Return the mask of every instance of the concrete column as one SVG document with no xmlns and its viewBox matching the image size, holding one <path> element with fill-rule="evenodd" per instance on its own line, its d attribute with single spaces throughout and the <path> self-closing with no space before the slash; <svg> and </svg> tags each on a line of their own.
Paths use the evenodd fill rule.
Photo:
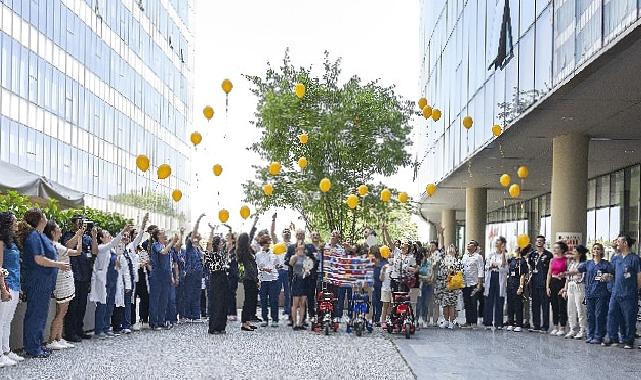
<svg viewBox="0 0 641 380">
<path fill-rule="evenodd" d="M 584 135 L 563 135 L 553 138 L 553 152 L 551 198 L 551 228 L 553 236 L 547 237 L 549 242 L 554 240 L 558 232 L 580 232 L 582 236 L 582 243 L 586 242 L 587 224 L 587 195 L 588 173 L 588 158 L 589 138 Z"/>
<path fill-rule="evenodd" d="M 481 249 L 485 250 L 485 235 L 487 215 L 487 188 L 466 188 L 466 195 L 465 222 L 465 243 L 471 240 L 476 240 L 481 248 Z"/>
<path fill-rule="evenodd" d="M 435 225 L 431 223 L 429 225 L 429 241 L 438 241 L 438 233 Z"/>
<path fill-rule="evenodd" d="M 456 244 L 456 210 L 447 209 L 442 211 L 442 215 L 441 220 L 444 230 L 443 234 L 444 238 L 444 244 L 446 248 L 450 244 Z"/>
</svg>

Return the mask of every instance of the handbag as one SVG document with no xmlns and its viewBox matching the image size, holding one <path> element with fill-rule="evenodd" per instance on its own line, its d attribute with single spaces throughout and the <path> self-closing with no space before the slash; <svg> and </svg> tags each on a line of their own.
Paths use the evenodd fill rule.
<svg viewBox="0 0 641 380">
<path fill-rule="evenodd" d="M 463 273 L 462 271 L 456 271 L 448 276 L 447 282 L 447 286 L 448 290 L 457 290 L 462 289 L 464 288 Z"/>
</svg>

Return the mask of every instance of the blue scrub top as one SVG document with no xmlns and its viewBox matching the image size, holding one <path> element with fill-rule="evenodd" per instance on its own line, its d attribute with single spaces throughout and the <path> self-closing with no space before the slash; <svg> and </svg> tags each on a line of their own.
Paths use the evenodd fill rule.
<svg viewBox="0 0 641 380">
<path fill-rule="evenodd" d="M 578 271 L 585 273 L 585 286 L 586 298 L 594 298 L 609 297 L 610 295 L 609 282 L 599 281 L 596 279 L 605 273 L 609 273 L 614 274 L 614 268 L 610 262 L 602 258 L 597 265 L 593 260 L 591 260 L 581 263 L 578 268 Z"/>
<path fill-rule="evenodd" d="M 94 257 L 91 252 L 92 238 L 87 234 L 82 235 L 82 254 L 77 256 L 72 256 L 69 258 L 75 281 L 90 282 L 93 270 Z M 72 238 L 76 234 L 73 232 L 66 232 L 62 238 L 62 244 L 66 244 L 66 242 Z"/>
<path fill-rule="evenodd" d="M 621 298 L 636 298 L 638 289 L 637 284 L 637 275 L 641 270 L 641 259 L 635 253 L 631 253 L 626 256 L 620 255 L 615 256 L 612 260 L 612 264 L 615 270 L 615 277 L 612 291 L 612 295 Z"/>
<path fill-rule="evenodd" d="M 383 266 L 387 264 L 389 260 L 385 259 L 381 259 L 374 267 L 373 273 L 374 281 L 373 283 L 375 288 L 376 287 L 378 288 L 382 287 L 382 282 L 380 279 L 380 274 Z"/>
<path fill-rule="evenodd" d="M 185 263 L 184 268 L 186 273 L 202 272 L 203 268 L 202 258 L 201 251 L 196 247 L 194 247 L 191 241 L 188 241 L 186 245 L 185 256 Z"/>
<path fill-rule="evenodd" d="M 10 290 L 17 291 L 19 292 L 21 290 L 20 283 L 20 253 L 15 243 L 11 243 L 9 246 L 5 245 L 3 260 L 3 267 L 10 273 L 6 279 L 7 284 Z"/>
<path fill-rule="evenodd" d="M 150 257 L 151 267 L 152 265 L 152 271 L 156 272 L 156 271 L 160 272 L 171 273 L 171 262 L 170 253 L 163 255 L 161 252 L 166 246 L 159 242 L 155 242 L 152 246 Z"/>
<path fill-rule="evenodd" d="M 35 261 L 35 256 L 44 256 L 52 260 L 57 260 L 57 252 L 51 241 L 42 233 L 36 230 L 32 230 L 28 235 L 24 244 L 24 274 L 27 284 L 52 286 L 55 285 L 58 269 L 40 266 Z"/>
</svg>

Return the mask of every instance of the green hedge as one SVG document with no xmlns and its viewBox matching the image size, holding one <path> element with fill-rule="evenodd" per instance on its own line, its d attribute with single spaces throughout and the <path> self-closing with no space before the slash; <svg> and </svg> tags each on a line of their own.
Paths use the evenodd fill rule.
<svg viewBox="0 0 641 380">
<path fill-rule="evenodd" d="M 44 205 L 37 202 L 26 196 L 15 191 L 10 191 L 5 194 L 0 194 L 0 212 L 5 211 L 12 211 L 19 221 L 26 211 L 34 207 L 41 208 L 43 212 L 49 219 L 54 218 L 63 230 L 69 229 L 71 220 L 74 215 L 80 214 L 91 220 L 98 226 L 109 231 L 113 235 L 121 231 L 124 226 L 133 223 L 132 219 L 127 219 L 123 215 L 116 213 L 109 213 L 91 208 L 87 207 L 79 209 L 72 208 L 61 210 L 58 201 L 50 198 Z"/>
</svg>

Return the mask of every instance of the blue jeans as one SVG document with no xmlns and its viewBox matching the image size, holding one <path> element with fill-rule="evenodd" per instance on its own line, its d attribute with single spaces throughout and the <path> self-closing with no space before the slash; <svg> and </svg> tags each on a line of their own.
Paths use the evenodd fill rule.
<svg viewBox="0 0 641 380">
<path fill-rule="evenodd" d="M 624 298 L 613 295 L 610 297 L 607 327 L 609 339 L 613 342 L 619 342 L 619 329 L 621 333 L 622 343 L 632 345 L 634 342 L 636 330 L 637 302 L 636 297 L 628 297 Z"/>
<path fill-rule="evenodd" d="M 502 327 L 503 323 L 503 313 L 504 297 L 500 297 L 499 273 L 494 270 L 491 274 L 490 283 L 486 285 L 489 286 L 488 295 L 485 300 L 484 310 L 485 314 L 483 320 L 486 327 L 494 326 L 495 327 Z"/>
<path fill-rule="evenodd" d="M 272 321 L 278 322 L 279 318 L 279 307 L 278 305 L 280 289 L 280 285 L 279 281 L 265 281 L 261 282 L 259 291 L 261 308 L 261 314 L 263 321 L 267 322 L 268 314 L 268 304 L 271 311 L 271 317 Z"/>
<path fill-rule="evenodd" d="M 422 319 L 427 322 L 429 319 L 429 305 L 431 304 L 433 296 L 433 288 L 432 284 L 429 284 L 425 282 L 421 282 L 421 294 L 417 301 L 417 317 Z"/>
<path fill-rule="evenodd" d="M 284 293 L 284 313 L 290 316 L 291 312 L 291 291 L 290 293 L 291 286 L 288 269 L 279 269 L 279 276 L 278 280 L 280 284 L 279 289 L 279 294 L 281 286 Z"/>
<path fill-rule="evenodd" d="M 608 312 L 609 296 L 603 296 L 605 297 L 591 298 L 586 298 L 587 308 L 587 318 L 588 332 L 587 339 L 601 341 L 606 336 L 607 329 L 607 318 Z"/>
<path fill-rule="evenodd" d="M 107 290 L 106 304 L 98 303 L 96 304 L 95 319 L 95 334 L 104 333 L 109 331 L 111 317 L 114 311 L 115 303 L 116 283 L 112 284 L 107 284 L 106 292 Z"/>
<path fill-rule="evenodd" d="M 340 287 L 338 290 L 338 301 L 337 312 L 336 316 L 342 319 L 343 315 L 344 306 L 346 295 L 348 300 L 348 315 L 350 319 L 352 316 L 352 309 L 351 305 L 352 295 L 353 292 L 351 287 Z"/>
<path fill-rule="evenodd" d="M 169 297 L 168 293 L 171 286 L 171 279 L 170 281 L 171 274 L 168 272 L 152 271 L 149 277 L 149 318 L 150 327 L 161 327 L 165 325 Z"/>
<path fill-rule="evenodd" d="M 51 286 L 34 278 L 29 280 L 30 284 L 26 285 L 24 288 L 27 298 L 27 306 L 23 326 L 23 337 L 24 349 L 28 354 L 35 355 L 42 353 L 42 343 L 44 339 L 44 332 L 48 316 L 49 306 L 49 302 L 53 289 Z"/>
<path fill-rule="evenodd" d="M 132 297 L 133 291 L 128 291 L 130 292 L 125 292 L 124 297 L 124 302 L 125 304 L 124 309 L 124 313 L 122 321 L 122 328 L 125 329 L 131 329 L 132 325 L 132 315 L 131 311 L 132 307 Z"/>
<path fill-rule="evenodd" d="M 202 271 L 200 271 L 187 273 L 183 282 L 183 297 L 184 317 L 191 319 L 199 319 L 201 316 L 201 311 L 200 302 L 202 279 Z"/>
<path fill-rule="evenodd" d="M 373 316 L 373 322 L 380 322 L 381 313 L 382 313 L 381 290 L 381 286 L 379 285 L 374 285 L 372 296 Z"/>
</svg>

